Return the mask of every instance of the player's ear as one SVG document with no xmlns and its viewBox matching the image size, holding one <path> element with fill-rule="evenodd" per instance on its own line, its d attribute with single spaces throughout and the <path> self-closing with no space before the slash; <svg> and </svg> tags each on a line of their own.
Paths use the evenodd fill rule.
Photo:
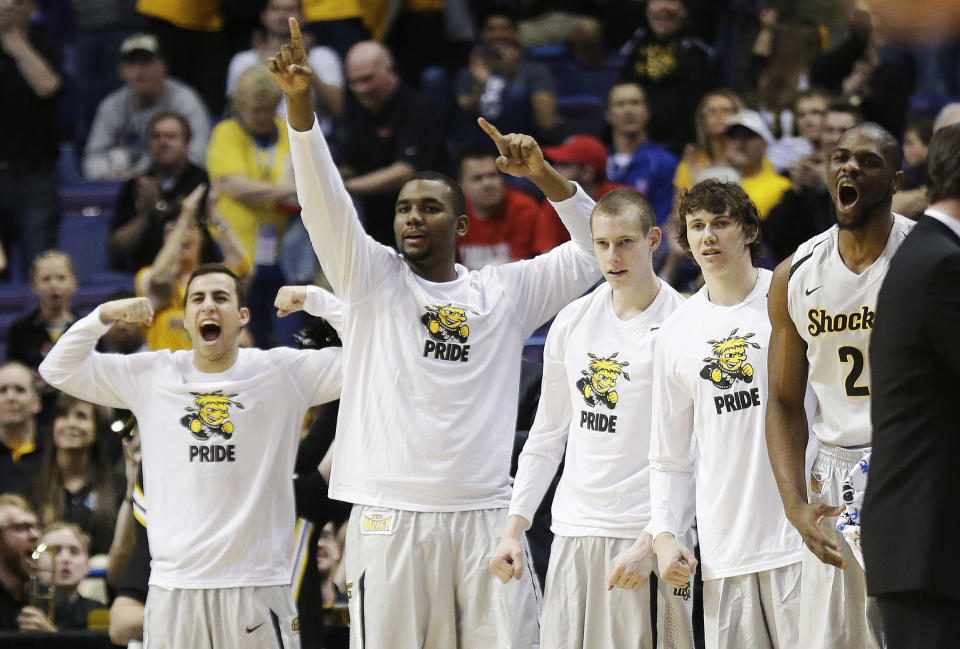
<svg viewBox="0 0 960 649">
<path fill-rule="evenodd" d="M 656 226 L 652 226 L 647 234 L 650 244 L 651 253 L 652 252 L 658 249 L 661 243 L 662 239 L 662 230 Z"/>
<path fill-rule="evenodd" d="M 239 325 L 242 327 L 248 324 L 250 320 L 250 310 L 246 307 L 241 307 L 239 311 L 240 315 Z"/>
<path fill-rule="evenodd" d="M 891 193 L 895 193 L 899 191 L 904 180 L 905 176 L 903 170 L 898 170 L 893 176 L 891 180 Z"/>
<path fill-rule="evenodd" d="M 466 235 L 469 227 L 469 221 L 467 215 L 460 215 L 456 217 L 455 230 L 457 238 L 461 238 Z"/>
</svg>

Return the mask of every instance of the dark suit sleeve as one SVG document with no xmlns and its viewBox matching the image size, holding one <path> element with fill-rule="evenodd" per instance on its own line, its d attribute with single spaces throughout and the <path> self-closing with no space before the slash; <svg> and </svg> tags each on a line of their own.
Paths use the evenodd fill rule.
<svg viewBox="0 0 960 649">
<path fill-rule="evenodd" d="M 945 363 L 952 368 L 955 374 L 960 375 L 960 346 L 957 335 L 960 330 L 960 259 L 960 253 L 955 253 L 943 259 L 934 270 L 927 287 L 925 300 L 926 310 L 926 332 L 933 346 L 940 352 Z"/>
</svg>

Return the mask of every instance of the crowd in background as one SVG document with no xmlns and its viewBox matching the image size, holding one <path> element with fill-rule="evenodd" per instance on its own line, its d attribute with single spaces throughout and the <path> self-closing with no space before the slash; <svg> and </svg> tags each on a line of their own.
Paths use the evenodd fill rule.
<svg viewBox="0 0 960 649">
<path fill-rule="evenodd" d="M 63 186 L 107 180 L 115 197 L 106 247 L 118 289 L 150 297 L 157 315 L 149 328 L 117 324 L 104 340 L 104 352 L 190 348 L 182 321 L 184 280 L 203 262 L 220 260 L 247 282 L 252 316 L 245 345 L 295 345 L 305 319 L 277 319 L 271 304 L 280 286 L 324 281 L 298 213 L 282 95 L 262 62 L 288 40 L 288 17 L 298 18 L 309 41 L 315 111 L 370 237 L 394 247 L 393 206 L 397 190 L 419 169 L 446 171 L 463 185 L 471 227 L 457 249 L 460 262 L 471 268 L 532 257 L 568 238 L 554 210 L 530 184 L 503 176 L 493 163 L 497 153 L 475 121 L 483 116 L 502 131 L 534 134 L 554 167 L 596 199 L 618 186 L 634 187 L 652 202 L 660 226 L 673 228 L 675 197 L 702 179 L 717 178 L 740 183 L 759 209 L 767 268 L 791 254 L 798 244 L 833 224 L 833 209 L 825 184 L 826 159 L 843 131 L 864 120 L 877 122 L 903 141 L 905 182 L 893 209 L 914 218 L 925 208 L 925 151 L 935 127 L 960 121 L 960 109 L 948 100 L 960 91 L 960 60 L 956 44 L 907 47 L 888 40 L 864 5 L 844 1 L 682 0 L 475 0 L 266 0 L 255 4 L 212 0 L 0 0 L 0 270 L 7 286 L 27 281 L 38 306 L 8 327 L 0 383 L 0 495 L 0 527 L 0 629 L 47 630 L 39 612 L 6 614 L 9 585 L 28 578 L 24 553 L 41 540 L 64 558 L 63 603 L 52 626 L 63 630 L 85 628 L 90 611 L 102 606 L 76 591 L 94 555 L 106 555 L 108 595 L 115 595 L 124 569 L 112 562 L 131 552 L 137 483 L 137 445 L 109 431 L 129 432 L 125 415 L 57 394 L 40 380 L 35 370 L 52 344 L 78 318 L 70 303 L 79 283 L 70 257 L 58 251 Z M 318 601 L 329 606 L 341 598 L 333 577 L 343 544 L 336 522 L 318 520 L 309 561 L 319 566 Z M 663 245 L 656 262 L 659 274 L 681 291 L 696 287 L 699 273 L 682 249 Z"/>
</svg>

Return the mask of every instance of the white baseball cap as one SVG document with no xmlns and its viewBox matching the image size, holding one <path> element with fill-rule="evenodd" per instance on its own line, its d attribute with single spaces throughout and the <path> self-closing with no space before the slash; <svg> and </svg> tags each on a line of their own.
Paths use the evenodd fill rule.
<svg viewBox="0 0 960 649">
<path fill-rule="evenodd" d="M 774 142 L 774 138 L 768 126 L 762 116 L 756 111 L 744 109 L 739 111 L 727 119 L 726 126 L 726 132 L 737 126 L 744 127 L 762 138 L 768 145 Z"/>
</svg>

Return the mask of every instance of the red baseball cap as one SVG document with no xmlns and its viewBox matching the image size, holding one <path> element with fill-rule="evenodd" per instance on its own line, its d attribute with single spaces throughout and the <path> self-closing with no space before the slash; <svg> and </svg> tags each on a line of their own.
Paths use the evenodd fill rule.
<svg viewBox="0 0 960 649">
<path fill-rule="evenodd" d="M 599 173 L 605 172 L 607 165 L 607 150 L 604 144 L 597 138 L 586 135 L 575 135 L 567 139 L 562 145 L 554 147 L 544 147 L 543 154 L 552 161 L 563 164 L 580 163 L 592 168 Z"/>
</svg>

